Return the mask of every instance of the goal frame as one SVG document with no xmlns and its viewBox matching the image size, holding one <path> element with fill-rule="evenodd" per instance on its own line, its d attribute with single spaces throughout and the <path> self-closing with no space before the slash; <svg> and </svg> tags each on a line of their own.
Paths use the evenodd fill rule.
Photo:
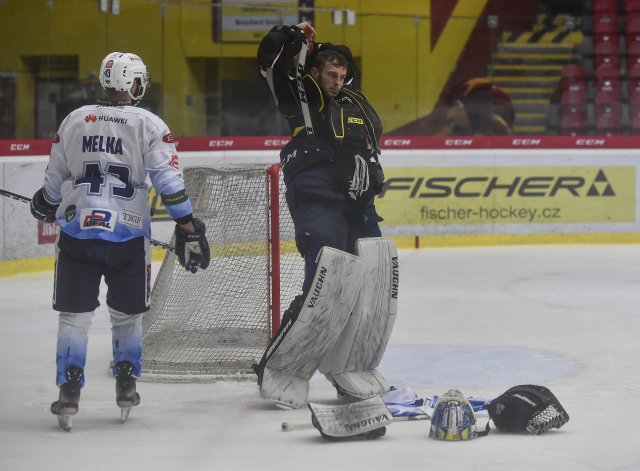
<svg viewBox="0 0 640 471">
<path fill-rule="evenodd" d="M 258 363 L 264 351 L 280 329 L 283 302 L 288 302 L 300 293 L 304 271 L 304 264 L 295 245 L 295 231 L 284 196 L 285 188 L 279 163 L 265 165 L 233 165 L 190 167 L 185 169 L 185 182 L 194 207 L 194 215 L 203 219 L 208 228 L 207 235 L 211 248 L 212 260 L 209 268 L 193 276 L 177 265 L 175 253 L 167 253 L 154 283 L 150 310 L 143 318 L 143 352 L 142 371 L 144 380 L 154 382 L 207 382 L 222 379 L 239 379 L 254 378 L 251 365 Z M 254 219 L 246 219 L 243 214 L 254 214 Z M 245 252 L 244 243 L 249 243 L 249 252 Z M 237 303 L 230 293 L 237 293 Z M 189 297 L 193 291 L 197 297 Z"/>
</svg>

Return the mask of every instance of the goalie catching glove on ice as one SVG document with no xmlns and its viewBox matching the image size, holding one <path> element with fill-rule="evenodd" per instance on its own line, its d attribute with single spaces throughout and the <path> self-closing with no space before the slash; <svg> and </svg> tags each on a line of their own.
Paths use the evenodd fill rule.
<svg viewBox="0 0 640 471">
<path fill-rule="evenodd" d="M 501 395 L 490 402 L 487 408 L 491 419 L 499 430 L 506 432 L 527 432 L 534 435 L 540 435 L 553 428 L 561 428 L 569 419 L 569 415 L 552 392 L 547 387 L 536 385 L 519 385 L 511 388 Z"/>
</svg>

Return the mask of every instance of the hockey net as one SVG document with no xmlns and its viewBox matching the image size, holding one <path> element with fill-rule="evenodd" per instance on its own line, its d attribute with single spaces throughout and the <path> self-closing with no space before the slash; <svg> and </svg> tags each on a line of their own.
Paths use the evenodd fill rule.
<svg viewBox="0 0 640 471">
<path fill-rule="evenodd" d="M 279 327 L 281 304 L 285 307 L 300 290 L 305 264 L 295 248 L 293 224 L 284 199 L 284 188 L 278 164 L 267 168 L 255 166 L 217 168 L 191 167 L 184 170 L 185 184 L 194 209 L 194 215 L 205 222 L 211 251 L 211 262 L 208 268 L 194 274 L 186 271 L 178 262 L 174 252 L 167 252 L 153 286 L 150 311 L 143 316 L 143 378 L 152 381 L 206 381 L 226 377 L 252 377 L 251 364 L 259 361 L 270 339 Z"/>
</svg>

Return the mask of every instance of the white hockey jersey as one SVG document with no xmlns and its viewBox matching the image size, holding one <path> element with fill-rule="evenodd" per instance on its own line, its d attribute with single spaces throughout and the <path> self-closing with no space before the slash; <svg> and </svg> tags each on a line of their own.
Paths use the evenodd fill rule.
<svg viewBox="0 0 640 471">
<path fill-rule="evenodd" d="M 83 239 L 98 238 L 119 242 L 142 236 L 150 237 L 150 212 L 147 179 L 148 175 L 156 191 L 160 194 L 170 216 L 175 219 L 192 214 L 192 209 L 178 165 L 178 158 L 173 137 L 164 121 L 151 112 L 131 106 L 114 106 L 88 105 L 75 110 L 64 119 L 54 139 L 44 182 L 45 197 L 53 204 L 60 204 L 56 214 L 61 230 L 71 236 Z"/>
</svg>

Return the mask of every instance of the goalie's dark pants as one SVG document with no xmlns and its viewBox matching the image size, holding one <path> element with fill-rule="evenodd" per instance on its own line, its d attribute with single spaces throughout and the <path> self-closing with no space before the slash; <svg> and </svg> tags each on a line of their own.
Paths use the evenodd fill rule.
<svg viewBox="0 0 640 471">
<path fill-rule="evenodd" d="M 308 168 L 297 174 L 287 186 L 286 199 L 294 223 L 297 248 L 305 259 L 305 276 L 303 285 L 305 291 L 313 277 L 316 257 L 323 246 L 327 246 L 354 254 L 355 240 L 365 237 L 381 237 L 379 222 L 383 220 L 377 215 L 372 198 L 363 202 L 353 202 L 346 197 L 339 187 L 337 172 L 333 164 L 320 164 Z"/>
</svg>

